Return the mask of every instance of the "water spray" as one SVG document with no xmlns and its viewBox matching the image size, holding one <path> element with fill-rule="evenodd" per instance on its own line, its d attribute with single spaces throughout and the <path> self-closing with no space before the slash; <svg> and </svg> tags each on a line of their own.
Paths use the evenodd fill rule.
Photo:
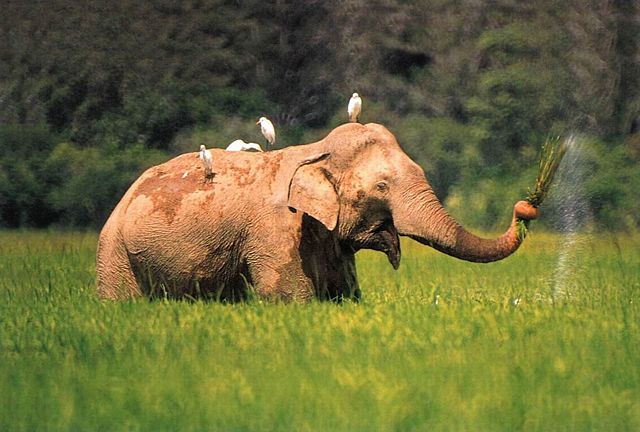
<svg viewBox="0 0 640 432">
<path fill-rule="evenodd" d="M 550 203 L 554 209 L 553 216 L 554 228 L 563 234 L 562 241 L 552 281 L 552 297 L 555 301 L 569 294 L 569 290 L 579 271 L 579 256 L 585 245 L 587 239 L 583 234 L 590 215 L 590 207 L 583 186 L 587 174 L 583 158 L 581 144 L 573 135 L 566 140 L 566 155 L 563 163 L 559 170 L 554 190 L 551 195 Z"/>
<path fill-rule="evenodd" d="M 549 195 L 554 209 L 553 223 L 555 228 L 563 234 L 563 238 L 552 282 L 552 297 L 555 301 L 568 293 L 569 284 L 577 271 L 577 255 L 582 248 L 585 240 L 581 233 L 590 213 L 588 202 L 585 198 L 582 185 L 584 181 L 585 171 L 579 144 L 574 135 L 570 135 L 566 138 L 556 137 L 546 140 L 542 147 L 538 172 L 534 188 L 529 190 L 526 201 L 537 209 Z M 527 234 L 529 220 L 517 220 L 518 235 L 522 240 Z M 550 189 L 555 178 L 554 190 Z"/>
</svg>

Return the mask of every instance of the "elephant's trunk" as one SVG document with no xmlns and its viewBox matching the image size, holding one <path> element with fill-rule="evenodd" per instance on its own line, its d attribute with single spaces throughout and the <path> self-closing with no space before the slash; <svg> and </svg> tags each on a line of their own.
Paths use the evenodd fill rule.
<svg viewBox="0 0 640 432">
<path fill-rule="evenodd" d="M 507 231 L 496 239 L 487 239 L 481 238 L 469 232 L 447 213 L 431 189 L 427 188 L 415 193 L 407 193 L 403 200 L 393 207 L 394 223 L 400 235 L 405 235 L 454 257 L 468 261 L 477 262 L 493 262 L 504 258 L 516 251 L 523 239 L 517 232 L 517 219 L 527 220 L 534 219 L 538 216 L 538 211 L 525 201 L 519 201 L 515 206 L 511 224 Z"/>
</svg>

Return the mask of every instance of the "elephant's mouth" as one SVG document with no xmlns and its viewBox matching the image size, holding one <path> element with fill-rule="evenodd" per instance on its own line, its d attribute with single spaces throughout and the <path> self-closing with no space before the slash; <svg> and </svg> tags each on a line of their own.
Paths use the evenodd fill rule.
<svg viewBox="0 0 640 432">
<path fill-rule="evenodd" d="M 386 254 L 389 261 L 393 268 L 397 270 L 399 266 L 401 257 L 400 240 L 396 229 L 392 220 L 385 220 L 373 226 L 367 233 L 362 236 L 361 240 L 357 242 L 359 247 L 380 251 Z"/>
</svg>

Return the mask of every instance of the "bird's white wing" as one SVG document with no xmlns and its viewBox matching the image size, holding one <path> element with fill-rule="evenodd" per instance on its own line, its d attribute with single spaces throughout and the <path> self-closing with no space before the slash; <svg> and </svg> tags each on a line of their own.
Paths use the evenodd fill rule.
<svg viewBox="0 0 640 432">
<path fill-rule="evenodd" d="M 233 141 L 232 143 L 227 146 L 226 151 L 239 151 L 243 150 L 245 145 L 246 145 L 244 141 L 240 139 Z"/>
<path fill-rule="evenodd" d="M 263 134 L 269 143 L 272 144 L 275 142 L 275 130 L 273 124 L 268 120 L 262 122 L 261 126 L 261 130 Z"/>
<path fill-rule="evenodd" d="M 352 97 L 349 102 L 348 107 L 348 114 L 351 121 L 356 121 L 361 109 L 361 98 L 359 97 Z"/>
<path fill-rule="evenodd" d="M 352 97 L 349 101 L 348 106 L 348 114 L 351 116 L 353 114 L 355 107 L 355 102 L 356 102 L 355 98 Z"/>
</svg>

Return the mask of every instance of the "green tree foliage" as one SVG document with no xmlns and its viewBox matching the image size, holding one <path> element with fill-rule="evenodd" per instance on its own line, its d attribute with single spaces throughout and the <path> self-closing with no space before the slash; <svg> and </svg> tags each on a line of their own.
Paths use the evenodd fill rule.
<svg viewBox="0 0 640 432">
<path fill-rule="evenodd" d="M 563 61 L 563 54 L 569 46 L 561 30 L 538 32 L 539 26 L 544 25 L 545 19 L 540 23 L 515 23 L 482 33 L 478 41 L 483 64 L 480 70 L 476 95 L 468 99 L 467 106 L 475 123 L 487 132 L 487 138 L 481 142 L 482 151 L 488 160 L 501 160 L 513 158 L 521 148 L 541 141 L 546 133 L 563 131 L 566 124 L 566 117 L 569 113 L 563 106 L 572 102 L 566 95 L 570 95 L 572 84 L 569 71 Z"/>
<path fill-rule="evenodd" d="M 0 226 L 18 227 L 22 225 L 35 226 L 44 226 L 56 218 L 55 211 L 47 205 L 48 178 L 43 177 L 43 162 L 55 145 L 56 137 L 49 132 L 46 126 L 25 127 L 18 125 L 0 126 Z"/>
<path fill-rule="evenodd" d="M 9 227 L 28 226 L 42 227 L 55 222 L 67 225 L 98 227 L 108 216 L 117 201 L 142 170 L 166 159 L 166 154 L 156 151 L 150 151 L 139 144 L 120 149 L 114 146 L 80 148 L 71 143 L 63 142 L 56 144 L 60 137 L 50 133 L 46 127 L 5 126 L 0 128 L 0 225 Z"/>
<path fill-rule="evenodd" d="M 93 147 L 78 148 L 68 143 L 60 143 L 53 150 L 44 164 L 43 171 L 49 175 L 50 183 L 57 186 L 48 193 L 46 203 L 56 212 L 61 223 L 76 226 L 96 226 L 96 221 L 105 221 L 112 209 L 112 203 L 117 202 L 138 174 L 146 168 L 162 161 L 166 156 L 159 152 L 148 151 L 141 145 L 130 146 L 123 150 L 112 147 L 103 149 Z"/>
<path fill-rule="evenodd" d="M 464 171 L 477 169 L 480 164 L 480 158 L 478 152 L 478 143 L 482 137 L 482 131 L 475 127 L 462 124 L 448 118 L 428 118 L 421 116 L 409 116 L 398 123 L 397 130 L 397 137 L 403 144 L 409 155 L 424 168 L 429 181 L 440 200 L 445 201 L 448 197 L 450 187 L 462 180 Z"/>
<path fill-rule="evenodd" d="M 608 170 L 615 163 L 631 166 L 639 160 L 631 145 L 640 131 L 640 77 L 639 5 L 629 1 L 593 2 L 544 0 L 530 3 L 510 0 L 448 0 L 405 2 L 399 0 L 274 2 L 210 0 L 185 1 L 161 0 L 120 0 L 115 2 L 52 0 L 48 2 L 27 1 L 4 4 L 0 22 L 0 109 L 2 168 L 0 175 L 1 225 L 101 224 L 127 185 L 148 163 L 179 152 L 195 150 L 200 143 L 219 148 L 236 138 L 261 141 L 254 120 L 267 114 L 278 127 L 279 146 L 293 145 L 309 137 L 316 138 L 346 119 L 346 103 L 351 92 L 357 91 L 364 96 L 363 122 L 375 121 L 388 125 L 413 157 L 423 165 L 439 196 L 453 205 L 479 193 L 488 194 L 482 207 L 488 216 L 473 221 L 489 228 L 503 202 L 491 193 L 496 184 L 524 184 L 522 166 L 534 165 L 538 147 L 548 134 L 579 132 L 603 143 L 602 160 L 593 169 Z M 632 207 L 631 191 L 620 176 L 610 177 L 615 193 L 593 192 L 597 220 L 622 220 Z M 77 193 L 85 186 L 93 191 L 90 199 Z"/>
</svg>

